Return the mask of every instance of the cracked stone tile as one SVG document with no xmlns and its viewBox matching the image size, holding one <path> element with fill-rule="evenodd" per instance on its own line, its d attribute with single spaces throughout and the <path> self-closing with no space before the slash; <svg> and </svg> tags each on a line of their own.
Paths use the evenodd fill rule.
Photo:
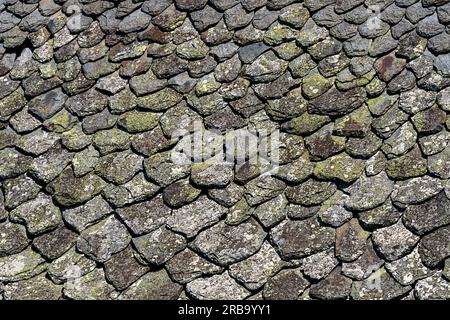
<svg viewBox="0 0 450 320">
<path fill-rule="evenodd" d="M 249 205 L 256 205 L 276 197 L 281 193 L 282 193 L 286 186 L 284 182 L 275 178 L 274 178 L 269 175 L 261 176 L 251 181 L 245 185 L 245 197 Z"/>
<path fill-rule="evenodd" d="M 73 157 L 72 154 L 62 147 L 60 143 L 57 143 L 44 153 L 39 156 L 33 160 L 30 170 L 30 174 L 37 179 L 46 183 L 48 183 L 56 178 L 70 163 Z"/>
<path fill-rule="evenodd" d="M 93 114 L 100 112 L 105 108 L 107 104 L 107 100 L 106 96 L 102 94 L 98 91 L 93 89 L 91 89 L 78 95 L 74 96 L 68 98 L 65 104 L 66 108 L 71 112 L 79 116 L 85 116 Z"/>
<path fill-rule="evenodd" d="M 159 191 L 159 186 L 149 181 L 145 178 L 143 173 L 136 175 L 132 180 L 121 186 L 117 186 L 113 184 L 109 184 L 105 190 L 102 193 L 108 203 L 115 207 L 122 207 L 126 205 L 145 200 L 149 199 L 155 195 Z"/>
<path fill-rule="evenodd" d="M 385 203 L 379 206 L 372 209 L 366 210 L 358 213 L 358 218 L 362 225 L 367 228 L 371 229 L 390 226 L 398 221 L 402 214 L 403 213 L 393 206 L 392 201 L 388 200 Z"/>
<path fill-rule="evenodd" d="M 419 147 L 416 143 L 411 150 L 405 154 L 400 156 L 397 158 L 389 159 L 386 163 L 385 171 L 391 178 L 396 179 L 402 179 L 424 175 L 427 173 L 426 166 L 427 168 L 427 161 L 422 155 Z"/>
<path fill-rule="evenodd" d="M 390 180 L 384 171 L 377 175 L 369 177 L 363 176 L 347 189 L 346 191 L 350 193 L 350 196 L 345 205 L 348 209 L 361 211 L 374 208 L 384 203 L 390 195 L 394 187 L 394 182 Z"/>
<path fill-rule="evenodd" d="M 428 163 L 427 167 L 430 173 L 434 174 L 443 179 L 447 179 L 450 178 L 449 163 L 449 156 L 448 158 L 450 148 L 448 145 L 444 150 L 436 154 L 429 156 L 427 163 Z"/>
<path fill-rule="evenodd" d="M 99 151 L 101 155 L 105 155 L 111 153 L 128 149 L 130 142 L 130 134 L 126 132 L 119 129 L 113 128 L 114 129 L 103 130 L 99 131 L 94 134 L 93 140 L 93 144 Z"/>
<path fill-rule="evenodd" d="M 116 72 L 109 75 L 98 80 L 96 86 L 96 88 L 102 91 L 106 91 L 107 93 L 114 94 L 122 90 L 126 87 L 127 81 L 119 76 L 119 74 L 116 70 Z"/>
<path fill-rule="evenodd" d="M 213 160 L 200 163 L 194 163 L 191 168 L 191 178 L 193 182 L 197 185 L 205 187 L 223 187 L 227 185 L 233 178 L 233 166 L 228 163 L 217 163 Z"/>
<path fill-rule="evenodd" d="M 164 189 L 163 194 L 163 198 L 166 203 L 172 207 L 178 208 L 190 204 L 198 198 L 201 193 L 201 189 L 199 189 L 191 185 L 189 179 L 182 179 L 171 184 Z M 218 220 L 218 217 L 215 217 L 214 220 Z M 189 226 L 183 226 L 187 228 Z"/>
<path fill-rule="evenodd" d="M 334 124 L 330 123 L 322 127 L 323 122 L 327 123 L 329 119 L 321 117 L 320 118 L 312 117 L 314 118 L 306 117 L 297 125 L 301 125 L 304 120 L 308 121 L 308 118 L 318 123 L 312 125 L 317 125 L 320 129 L 311 135 L 305 138 L 306 145 L 311 155 L 311 160 L 323 160 L 335 154 L 337 154 L 344 150 L 346 138 L 334 135 L 333 136 L 333 132 Z M 313 131 L 317 129 L 316 127 Z"/>
<path fill-rule="evenodd" d="M 246 198 L 241 198 L 237 203 L 230 208 L 228 210 L 225 221 L 228 225 L 237 225 L 245 221 L 250 218 L 254 210 L 254 208 L 250 207 L 245 199 Z"/>
<path fill-rule="evenodd" d="M 53 196 L 58 203 L 64 206 L 71 206 L 84 203 L 98 195 L 106 187 L 106 183 L 99 177 L 91 173 L 78 178 L 74 174 L 73 170 L 70 168 L 66 168 L 57 178 L 47 185 L 46 189 L 53 194 Z"/>
<path fill-rule="evenodd" d="M 298 185 L 294 186 L 290 186 L 286 188 L 286 196 L 289 201 L 293 203 L 308 206 L 312 206 L 321 204 L 324 201 L 332 196 L 336 191 L 336 186 L 333 182 L 320 181 L 312 179 L 308 179 L 307 181 Z"/>
<path fill-rule="evenodd" d="M 94 171 L 97 175 L 101 177 L 110 182 L 117 184 L 123 184 L 131 180 L 135 174 L 139 171 L 143 169 L 143 157 L 135 154 L 129 151 L 123 151 L 125 152 L 113 153 L 109 154 L 105 156 L 99 158 Z"/>
<path fill-rule="evenodd" d="M 23 136 L 18 140 L 17 145 L 20 149 L 27 153 L 30 153 L 35 156 L 39 156 L 49 150 L 60 138 L 58 134 L 50 132 L 45 131 L 41 129 L 36 130 Z"/>
<path fill-rule="evenodd" d="M 335 254 L 338 259 L 342 261 L 349 262 L 355 260 L 364 253 L 366 246 L 366 241 L 370 234 L 362 228 L 358 222 L 358 219 L 355 218 L 342 225 L 336 229 L 336 235 Z"/>
<path fill-rule="evenodd" d="M 414 145 L 417 138 L 417 134 L 413 126 L 410 122 L 406 122 L 391 135 L 388 139 L 384 141 L 384 143 L 381 148 L 388 158 L 398 157 L 404 154 L 411 149 Z"/>
<path fill-rule="evenodd" d="M 348 196 L 339 190 L 329 198 L 323 202 L 318 211 L 320 221 L 326 224 L 330 225 L 334 227 L 338 227 L 350 220 L 353 216 L 353 213 L 344 207 L 345 202 L 348 198 Z"/>
<path fill-rule="evenodd" d="M 96 197 L 82 205 L 77 207 L 68 209 L 63 211 L 62 213 L 64 221 L 67 223 L 77 231 L 82 232 L 86 228 L 102 218 L 108 214 L 112 212 L 112 208 L 108 204 L 101 196 L 96 196 Z"/>
<path fill-rule="evenodd" d="M 131 230 L 135 235 L 142 235 L 155 230 L 164 224 L 169 216 L 171 215 L 172 211 L 169 207 L 165 205 L 161 193 L 148 201 L 138 203 L 122 208 L 116 210 L 118 214 L 124 222 Z"/>
<path fill-rule="evenodd" d="M 42 123 L 39 121 L 28 112 L 27 108 L 26 108 L 12 116 L 9 121 L 11 126 L 16 132 L 20 133 L 24 133 L 32 131 L 39 127 Z"/>
<path fill-rule="evenodd" d="M 280 195 L 275 198 L 261 204 L 256 207 L 252 214 L 257 218 L 264 227 L 269 228 L 276 224 L 285 218 L 285 208 L 287 204 L 287 201 L 284 195 Z"/>
<path fill-rule="evenodd" d="M 416 88 L 410 91 L 400 93 L 399 108 L 406 112 L 410 114 L 415 114 L 420 111 L 422 111 L 432 106 L 435 101 L 436 97 L 436 93 L 423 90 L 424 89 Z M 420 103 L 417 102 L 420 101 Z"/>
<path fill-rule="evenodd" d="M 421 177 L 413 178 L 401 181 L 397 181 L 391 196 L 394 204 L 403 207 L 407 205 L 420 203 L 428 199 L 437 194 L 444 189 L 445 185 L 445 180 L 426 175 Z"/>
<path fill-rule="evenodd" d="M 75 154 L 72 159 L 72 164 L 75 176 L 80 177 L 94 170 L 99 158 L 100 154 L 93 146 L 90 146 Z"/>
<path fill-rule="evenodd" d="M 328 91 L 322 95 L 313 99 L 308 107 L 308 109 L 311 113 L 325 115 L 338 116 L 347 114 L 361 106 L 367 99 L 365 93 L 361 88 L 357 88 L 351 89 L 347 91 L 341 92 L 337 89 L 333 87 Z M 339 106 L 339 108 L 331 108 L 331 103 Z"/>
<path fill-rule="evenodd" d="M 322 161 L 316 163 L 313 173 L 317 178 L 327 180 L 335 180 L 335 179 L 349 183 L 356 181 L 364 170 L 364 165 L 362 160 L 358 159 L 354 159 L 344 152 L 326 159 Z"/>
<path fill-rule="evenodd" d="M 244 192 L 244 188 L 236 183 L 231 183 L 224 188 L 213 188 L 208 190 L 208 196 L 221 205 L 228 207 L 235 205 L 243 196 Z"/>
</svg>

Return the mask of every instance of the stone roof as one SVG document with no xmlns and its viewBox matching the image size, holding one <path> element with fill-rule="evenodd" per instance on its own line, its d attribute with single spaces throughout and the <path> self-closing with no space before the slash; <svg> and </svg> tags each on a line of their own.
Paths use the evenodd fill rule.
<svg viewBox="0 0 450 320">
<path fill-rule="evenodd" d="M 2 0 L 0 10 L 0 299 L 448 299 L 450 294 L 450 0 L 137 0 L 116 1 L 68 0 Z M 242 133 L 255 140 L 256 145 L 227 144 Z"/>
</svg>

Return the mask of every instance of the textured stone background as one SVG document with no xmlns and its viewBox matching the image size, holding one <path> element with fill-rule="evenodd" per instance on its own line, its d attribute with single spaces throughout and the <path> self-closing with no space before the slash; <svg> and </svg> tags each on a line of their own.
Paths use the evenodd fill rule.
<svg viewBox="0 0 450 320">
<path fill-rule="evenodd" d="M 450 251 L 450 0 L 177 0 L 121 1 L 1 0 L 0 11 L 0 299 L 311 299 L 450 299 Z M 261 175 L 268 167 L 262 162 L 258 165 L 173 164 L 169 154 L 176 142 L 169 139 L 176 128 L 191 131 L 193 120 L 202 121 L 205 129 L 281 130 L 281 169 L 273 175 Z"/>
</svg>

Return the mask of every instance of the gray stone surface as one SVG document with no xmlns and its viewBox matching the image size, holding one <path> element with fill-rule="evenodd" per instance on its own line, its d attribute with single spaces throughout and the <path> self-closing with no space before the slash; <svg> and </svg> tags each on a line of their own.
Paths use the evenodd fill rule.
<svg viewBox="0 0 450 320">
<path fill-rule="evenodd" d="M 425 203 L 412 205 L 407 208 L 403 216 L 404 225 L 416 233 L 422 235 L 439 227 L 448 224 L 450 218 L 448 214 L 450 211 L 450 199 L 446 196 L 444 191 L 441 191 L 440 193 Z M 426 217 L 422 214 L 426 212 Z"/>
<path fill-rule="evenodd" d="M 27 239 L 26 231 L 25 227 L 19 224 L 13 223 L 7 221 L 0 224 L 2 228 L 2 232 L 0 235 L 0 256 L 6 256 L 21 252 L 22 250 L 26 248 L 29 242 L 28 237 Z"/>
<path fill-rule="evenodd" d="M 101 262 L 106 262 L 113 254 L 122 250 L 127 246 L 131 239 L 131 238 L 125 226 L 114 217 L 111 216 L 107 218 L 83 231 L 80 236 L 77 242 L 77 248 L 88 256 L 94 260 Z"/>
<path fill-rule="evenodd" d="M 229 274 L 239 282 L 243 284 L 248 290 L 255 290 L 263 286 L 267 281 L 272 276 L 282 267 L 284 263 L 275 250 L 268 242 L 265 242 L 257 253 L 250 258 L 232 265 L 229 270 Z"/>
<path fill-rule="evenodd" d="M 183 233 L 189 238 L 195 237 L 199 231 L 218 222 L 222 215 L 227 212 L 226 208 L 209 199 L 205 196 L 202 196 L 194 202 L 173 211 L 171 216 L 167 220 L 168 227 L 177 232 Z"/>
<path fill-rule="evenodd" d="M 325 277 L 338 265 L 339 261 L 335 257 L 333 248 L 317 253 L 311 255 L 307 257 L 302 260 L 302 269 L 304 274 L 310 278 L 314 279 L 319 280 Z"/>
<path fill-rule="evenodd" d="M 417 247 L 408 255 L 407 255 L 402 258 L 392 262 L 386 263 L 385 267 L 390 273 L 400 284 L 405 285 L 410 285 L 414 283 L 418 280 L 425 278 L 434 273 L 433 271 L 424 266 L 420 258 Z"/>
<path fill-rule="evenodd" d="M 155 299 L 449 299 L 450 99 L 450 4 L 448 0 L 128 0 L 124 1 L 60 0 L 0 0 L 0 300 L 39 299 Z M 258 141 L 232 141 L 241 132 Z"/>
<path fill-rule="evenodd" d="M 211 277 L 207 278 L 202 278 L 194 280 L 187 285 L 186 288 L 189 293 L 197 299 L 202 300 L 242 300 L 246 297 L 250 295 L 250 292 L 241 286 L 237 284 L 235 280 L 225 271 L 222 275 L 215 275 Z"/>
<path fill-rule="evenodd" d="M 364 230 L 359 224 L 358 219 L 353 219 L 348 222 L 344 224 L 336 229 L 336 237 L 335 252 L 336 256 L 339 260 L 347 262 L 355 260 L 363 254 L 365 250 L 365 246 L 367 238 L 369 237 L 370 233 Z"/>
<path fill-rule="evenodd" d="M 122 290 L 127 288 L 136 281 L 142 276 L 150 270 L 149 266 L 144 265 L 139 262 L 135 257 L 136 253 L 129 245 L 127 248 L 112 256 L 111 259 L 106 262 L 104 266 L 105 273 L 105 277 L 108 281 L 112 283 L 114 287 L 118 290 Z"/>
<path fill-rule="evenodd" d="M 449 282 L 442 277 L 440 272 L 438 272 L 433 275 L 427 278 L 418 281 L 415 287 L 414 292 L 417 299 L 422 300 L 447 300 L 450 295 L 450 287 Z"/>
<path fill-rule="evenodd" d="M 313 285 L 310 290 L 309 293 L 311 297 L 325 300 L 342 299 L 347 298 L 350 293 L 352 282 L 352 280 L 343 275 L 342 275 L 340 267 L 336 267 L 327 277 L 317 284 Z"/>
<path fill-rule="evenodd" d="M 236 226 L 229 226 L 221 222 L 203 231 L 199 234 L 191 245 L 196 250 L 218 264 L 224 266 L 243 260 L 255 253 L 261 248 L 266 233 L 262 228 L 255 220 L 251 219 Z"/>
<path fill-rule="evenodd" d="M 27 201 L 16 208 L 10 213 L 10 219 L 14 222 L 23 223 L 26 227 L 28 232 L 34 235 L 36 235 L 55 229 L 61 221 L 61 213 L 59 208 L 54 205 L 50 197 L 40 192 L 35 199 Z"/>
<path fill-rule="evenodd" d="M 301 258 L 324 250 L 333 246 L 335 242 L 335 230 L 329 227 L 321 226 L 315 217 L 301 221 L 291 220 L 285 220 L 272 229 L 270 235 L 271 240 L 275 246 L 279 251 L 281 256 L 286 259 Z"/>
<path fill-rule="evenodd" d="M 109 300 L 113 299 L 116 295 L 114 292 L 115 288 L 106 281 L 104 272 L 101 268 L 97 268 L 87 274 L 73 280 L 66 282 L 64 285 L 63 293 L 65 297 L 76 300 Z"/>
<path fill-rule="evenodd" d="M 140 202 L 123 208 L 117 209 L 117 213 L 132 232 L 136 235 L 141 235 L 153 231 L 163 225 L 171 214 L 172 210 L 164 204 L 161 194 L 148 201 Z"/>
<path fill-rule="evenodd" d="M 223 268 L 205 259 L 190 249 L 186 249 L 176 254 L 172 259 L 170 259 L 166 265 L 168 272 L 172 278 L 176 281 L 180 283 L 188 283 L 197 278 L 204 276 L 208 276 L 221 273 L 223 270 Z"/>
<path fill-rule="evenodd" d="M 396 260 L 410 253 L 419 240 L 419 237 L 410 232 L 403 224 L 400 220 L 399 222 L 391 226 L 379 229 L 374 231 L 372 240 L 375 248 L 386 260 L 391 261 Z"/>
<path fill-rule="evenodd" d="M 166 262 L 179 251 L 183 250 L 186 246 L 186 241 L 184 237 L 171 231 L 164 227 L 162 227 L 149 233 L 133 239 L 133 245 L 145 260 L 154 265 L 160 265 Z"/>
<path fill-rule="evenodd" d="M 45 259 L 41 257 L 38 253 L 34 252 L 31 248 L 28 248 L 19 253 L 14 254 L 3 257 L 0 258 L 0 281 L 9 281 L 7 282 L 25 280 L 30 278 L 44 271 L 46 267 Z"/>
<path fill-rule="evenodd" d="M 178 298 L 183 288 L 182 286 L 171 281 L 166 271 L 164 269 L 154 272 L 149 272 L 135 282 L 119 296 L 119 300 L 174 300 Z"/>
<path fill-rule="evenodd" d="M 11 283 L 5 286 L 4 291 L 4 296 L 5 300 L 56 300 L 61 299 L 62 295 L 62 286 L 54 284 L 53 282 L 45 277 L 45 273 L 42 274 L 27 280 Z"/>
<path fill-rule="evenodd" d="M 447 246 L 450 235 L 450 229 L 447 225 L 432 232 L 425 236 L 420 240 L 419 247 L 419 252 L 422 262 L 427 266 L 433 268 L 435 267 L 447 257 L 449 256 L 448 246 Z"/>
<path fill-rule="evenodd" d="M 300 270 L 298 269 L 286 269 L 282 270 L 268 281 L 264 287 L 263 291 L 263 295 L 265 299 L 270 300 L 296 300 L 303 292 L 308 286 L 308 282 L 303 276 Z"/>
<path fill-rule="evenodd" d="M 370 275 L 367 279 L 360 281 L 356 281 L 352 283 L 351 297 L 356 300 L 385 300 L 394 299 L 399 297 L 405 294 L 411 290 L 411 286 L 403 286 L 396 282 L 394 278 L 382 267 Z"/>
<path fill-rule="evenodd" d="M 383 171 L 377 175 L 370 177 L 363 176 L 347 189 L 351 195 L 346 203 L 347 208 L 360 211 L 364 210 L 371 209 L 385 202 L 391 193 L 394 186 L 393 180 L 392 182 Z"/>
<path fill-rule="evenodd" d="M 344 262 L 342 265 L 342 273 L 347 276 L 353 279 L 357 280 L 361 280 L 365 279 L 371 275 L 374 271 L 379 269 L 384 263 L 384 260 L 379 257 L 373 247 L 371 239 L 368 239 L 365 245 L 364 252 L 359 258 L 354 261 L 350 262 Z"/>
</svg>

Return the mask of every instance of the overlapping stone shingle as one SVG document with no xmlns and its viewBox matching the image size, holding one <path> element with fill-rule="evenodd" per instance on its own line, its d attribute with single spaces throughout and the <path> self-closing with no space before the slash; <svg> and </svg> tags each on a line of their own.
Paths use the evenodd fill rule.
<svg viewBox="0 0 450 320">
<path fill-rule="evenodd" d="M 447 0 L 380 1 L 358 0 L 237 0 L 17 1 L 0 2 L 0 299 L 449 299 L 450 213 L 450 8 Z"/>
</svg>

